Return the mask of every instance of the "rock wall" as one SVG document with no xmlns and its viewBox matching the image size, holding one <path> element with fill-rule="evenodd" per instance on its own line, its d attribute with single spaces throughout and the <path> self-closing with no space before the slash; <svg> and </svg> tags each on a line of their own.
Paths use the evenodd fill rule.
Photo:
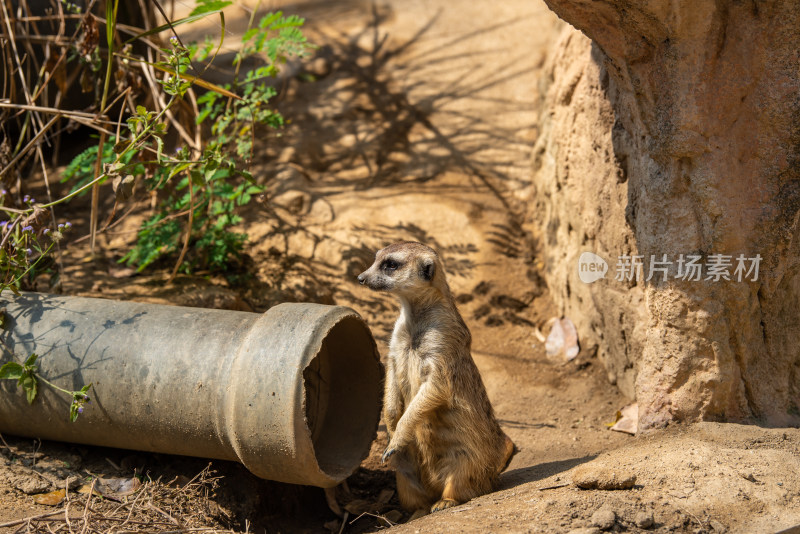
<svg viewBox="0 0 800 534">
<path fill-rule="evenodd" d="M 555 12 L 594 40 L 566 27 L 549 60 L 540 136 L 536 146 L 532 224 L 540 239 L 546 279 L 562 311 L 575 320 L 585 344 L 595 344 L 611 378 L 625 394 L 638 400 L 641 428 L 662 426 L 676 420 L 749 420 L 771 425 L 800 424 L 800 261 L 798 217 L 800 203 L 800 4 L 777 1 L 664 2 L 545 0 Z M 582 251 L 594 252 L 609 263 L 606 277 L 588 285 L 580 280 L 577 261 Z M 629 271 L 632 256 L 642 256 L 639 281 Z M 701 267 L 700 275 L 689 267 L 690 260 Z"/>
</svg>

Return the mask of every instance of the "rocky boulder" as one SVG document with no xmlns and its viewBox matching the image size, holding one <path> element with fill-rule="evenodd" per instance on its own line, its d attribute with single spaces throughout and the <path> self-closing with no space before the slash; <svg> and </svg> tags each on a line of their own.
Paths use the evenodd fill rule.
<svg viewBox="0 0 800 534">
<path fill-rule="evenodd" d="M 562 311 L 578 324 L 584 343 L 595 344 L 612 381 L 639 403 L 640 428 L 661 427 L 672 421 L 709 420 L 757 421 L 769 425 L 800 424 L 800 348 L 795 337 L 800 331 L 800 68 L 800 4 L 777 1 L 664 2 L 545 0 L 551 9 L 586 35 L 566 27 L 549 60 L 540 136 L 535 148 L 531 227 L 539 237 L 547 282 Z M 606 276 L 588 284 L 581 280 L 578 264 L 603 263 L 581 253 L 590 251 L 607 262 Z"/>
</svg>

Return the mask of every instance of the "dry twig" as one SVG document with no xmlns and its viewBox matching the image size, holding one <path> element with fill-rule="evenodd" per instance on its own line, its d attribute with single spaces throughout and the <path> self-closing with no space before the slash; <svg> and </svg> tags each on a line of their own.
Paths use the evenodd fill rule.
<svg viewBox="0 0 800 534">
<path fill-rule="evenodd" d="M 232 531 L 222 526 L 211 511 L 218 508 L 210 505 L 214 489 L 219 480 L 208 466 L 185 485 L 177 486 L 157 480 L 148 480 L 133 496 L 121 498 L 119 503 L 107 498 L 97 498 L 97 478 L 93 481 L 90 490 L 85 496 L 71 498 L 68 491 L 66 504 L 61 509 L 0 524 L 0 528 L 18 526 L 20 531 L 38 533 L 70 532 L 75 534 L 140 533 L 174 534 L 191 532 L 228 533 Z M 82 514 L 70 513 L 71 504 L 82 504 Z"/>
</svg>

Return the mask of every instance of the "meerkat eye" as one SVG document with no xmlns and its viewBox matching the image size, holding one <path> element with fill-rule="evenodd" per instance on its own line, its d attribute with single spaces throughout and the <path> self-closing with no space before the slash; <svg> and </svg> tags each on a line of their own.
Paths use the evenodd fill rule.
<svg viewBox="0 0 800 534">
<path fill-rule="evenodd" d="M 391 259 L 386 259 L 388 260 L 384 260 L 381 266 L 384 271 L 387 272 L 392 272 L 396 270 L 400 265 L 398 262 Z"/>
</svg>

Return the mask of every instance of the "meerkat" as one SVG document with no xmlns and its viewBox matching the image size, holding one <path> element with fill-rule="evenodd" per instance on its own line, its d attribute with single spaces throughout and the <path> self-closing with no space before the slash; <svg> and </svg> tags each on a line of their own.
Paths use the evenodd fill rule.
<svg viewBox="0 0 800 534">
<path fill-rule="evenodd" d="M 477 368 L 471 356 L 471 335 L 457 308 L 448 285 L 441 260 L 433 249 L 417 242 L 399 242 L 378 251 L 373 265 L 357 277 L 359 282 L 373 290 L 390 292 L 399 298 L 401 309 L 390 342 L 385 388 L 384 419 L 389 435 L 389 443 L 380 460 L 395 468 L 398 496 L 403 507 L 410 511 L 424 510 L 433 512 L 455 506 L 494 489 L 500 473 L 506 468 L 517 449 L 500 427 Z"/>
</svg>

